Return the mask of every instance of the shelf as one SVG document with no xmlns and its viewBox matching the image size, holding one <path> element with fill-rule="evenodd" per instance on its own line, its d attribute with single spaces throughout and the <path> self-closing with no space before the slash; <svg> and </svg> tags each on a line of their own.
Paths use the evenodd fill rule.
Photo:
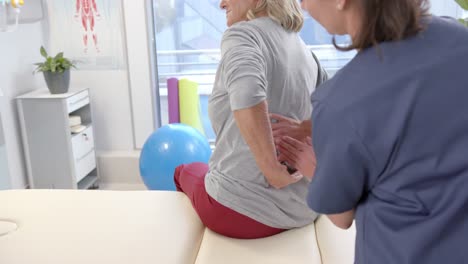
<svg viewBox="0 0 468 264">
<path fill-rule="evenodd" d="M 88 123 L 84 124 L 80 124 L 85 127 L 82 132 L 76 133 L 70 132 L 70 134 L 72 138 L 78 136 L 88 129 L 90 126 L 91 128 L 92 123 Z"/>
<path fill-rule="evenodd" d="M 98 179 L 97 175 L 89 175 L 84 178 L 78 183 L 78 189 L 80 189 L 85 190 L 90 188 L 96 183 Z"/>
<path fill-rule="evenodd" d="M 85 90 L 84 88 L 76 88 L 78 89 L 71 88 L 67 93 L 57 94 L 51 94 L 49 90 L 46 88 L 42 88 L 44 89 L 37 89 L 25 94 L 18 96 L 17 99 L 65 99 L 73 96 Z"/>
<path fill-rule="evenodd" d="M 17 104 L 22 134 L 23 144 L 30 187 L 44 189 L 52 188 L 61 189 L 90 189 L 98 187 L 99 172 L 96 165 L 95 146 L 93 132 L 93 124 L 90 101 L 89 89 L 72 90 L 65 94 L 52 95 L 46 90 L 36 90 L 30 93 L 17 97 Z M 71 134 L 70 121 L 70 114 L 80 116 L 81 124 L 86 127 L 81 133 Z M 47 125 L 44 125 L 44 117 L 47 117 Z M 44 149 L 48 151 L 44 156 Z"/>
</svg>

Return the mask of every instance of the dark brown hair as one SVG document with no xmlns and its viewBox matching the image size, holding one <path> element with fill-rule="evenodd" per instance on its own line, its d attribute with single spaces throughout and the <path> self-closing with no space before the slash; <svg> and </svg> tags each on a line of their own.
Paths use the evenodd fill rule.
<svg viewBox="0 0 468 264">
<path fill-rule="evenodd" d="M 408 37 L 413 36 L 422 31 L 424 27 L 422 21 L 423 18 L 428 15 L 428 11 L 429 5 L 428 0 L 358 0 L 363 10 L 362 17 L 363 15 L 362 26 L 360 31 L 352 41 L 351 45 L 344 47 L 338 46 L 334 37 L 332 42 L 336 48 L 343 51 L 347 51 L 355 49 L 361 50 L 372 46 L 376 46 L 378 43 L 390 41 L 397 41 Z"/>
</svg>

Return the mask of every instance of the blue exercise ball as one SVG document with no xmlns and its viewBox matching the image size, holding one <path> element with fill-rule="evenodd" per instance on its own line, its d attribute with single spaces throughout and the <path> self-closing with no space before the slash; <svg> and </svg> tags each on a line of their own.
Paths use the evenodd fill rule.
<svg viewBox="0 0 468 264">
<path fill-rule="evenodd" d="M 190 126 L 182 124 L 170 124 L 161 127 L 154 132 L 150 136 L 146 141 L 141 152 L 139 163 L 141 176 L 148 189 L 153 190 L 176 190 L 173 177 L 175 169 L 177 166 L 194 162 L 202 162 L 207 163 L 211 155 L 211 150 L 208 140 L 197 130 Z"/>
</svg>

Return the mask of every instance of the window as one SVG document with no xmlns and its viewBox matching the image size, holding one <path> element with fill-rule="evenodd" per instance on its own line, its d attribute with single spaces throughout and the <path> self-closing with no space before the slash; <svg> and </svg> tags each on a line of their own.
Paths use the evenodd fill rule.
<svg viewBox="0 0 468 264">
<path fill-rule="evenodd" d="M 198 83 L 201 107 L 201 117 L 205 132 L 209 140 L 213 141 L 215 137 L 210 124 L 207 112 L 207 106 L 220 56 L 219 48 L 222 35 L 226 28 L 225 12 L 219 8 L 219 0 L 152 0 L 156 40 L 159 96 L 161 119 L 163 125 L 168 123 L 167 88 L 166 80 L 171 77 L 182 78 L 187 78 Z M 305 14 L 305 25 L 300 34 L 308 46 L 313 50 L 329 73 L 333 74 L 355 56 L 355 52 L 339 52 L 330 44 L 332 36 L 327 33 L 324 28 L 309 16 Z M 444 0 L 433 0 L 433 6 L 431 10 L 436 14 L 445 15 L 460 16 L 461 12 L 454 2 L 449 4 Z M 338 37 L 337 42 L 342 43 L 346 42 L 346 37 Z"/>
<path fill-rule="evenodd" d="M 173 1 L 161 0 L 153 2 L 155 22 L 158 76 L 161 112 L 161 121 L 163 125 L 168 123 L 167 86 L 166 82 L 168 78 L 175 77 L 179 79 L 186 78 L 198 83 L 202 113 L 201 117 L 206 136 L 210 140 L 214 140 L 214 134 L 211 128 L 207 113 L 208 98 L 211 91 L 217 66 L 220 58 L 219 48 L 222 35 L 226 28 L 225 23 L 225 14 L 218 6 L 218 0 L 177 0 Z"/>
</svg>

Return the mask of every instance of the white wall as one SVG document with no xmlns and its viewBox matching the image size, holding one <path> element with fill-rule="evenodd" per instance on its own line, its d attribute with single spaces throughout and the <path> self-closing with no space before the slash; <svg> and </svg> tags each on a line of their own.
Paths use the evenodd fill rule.
<svg viewBox="0 0 468 264">
<path fill-rule="evenodd" d="M 128 65 L 127 69 L 111 71 L 72 71 L 71 78 L 71 86 L 89 87 L 91 92 L 95 132 L 96 148 L 98 156 L 98 165 L 104 181 L 119 181 L 125 183 L 141 183 L 138 168 L 139 149 L 148 135 L 153 131 L 155 126 L 154 122 L 148 40 L 146 25 L 146 16 L 145 1 L 123 0 L 125 24 L 122 30 L 126 31 L 124 47 L 127 52 Z M 14 98 L 23 93 L 39 88 L 45 88 L 45 83 L 41 74 L 32 75 L 33 63 L 41 60 L 38 50 L 41 45 L 49 46 L 47 20 L 38 23 L 20 25 L 17 32 L 11 33 L 0 33 L 0 55 L 1 61 L 0 84 L 5 96 L 4 110 L 2 114 L 7 152 L 4 145 L 0 150 L 7 154 L 10 178 L 0 183 L 4 185 L 8 184 L 13 188 L 23 188 L 27 186 L 27 180 L 23 157 L 23 153 L 17 116 L 16 104 Z M 7 168 L 1 164 L 2 168 Z"/>
<path fill-rule="evenodd" d="M 118 71 L 72 71 L 71 86 L 90 87 L 91 99 L 91 104 L 93 116 L 93 123 L 95 134 L 96 148 L 98 152 L 121 151 L 134 151 L 133 134 L 133 129 L 130 100 L 130 96 L 127 73 L 126 69 Z"/>
<path fill-rule="evenodd" d="M 9 189 L 10 187 L 10 180 L 8 163 L 7 156 L 6 148 L 5 144 L 3 128 L 3 124 L 1 115 L 3 106 L 3 98 L 2 91 L 0 88 L 0 190 Z"/>
<path fill-rule="evenodd" d="M 155 109 L 153 100 L 154 80 L 152 80 L 149 41 L 146 14 L 150 11 L 146 9 L 149 0 L 123 0 L 124 22 L 127 68 L 124 72 L 106 73 L 107 77 L 101 73 L 93 73 L 100 78 L 90 78 L 89 73 L 82 73 L 76 82 L 95 84 L 98 79 L 100 89 L 93 91 L 95 104 L 94 111 L 95 120 L 100 123 L 100 128 L 96 128 L 98 135 L 96 139 L 98 146 L 99 170 L 101 174 L 101 181 L 105 183 L 118 184 L 142 184 L 139 172 L 139 154 L 144 142 L 157 126 L 154 116 Z"/>
<path fill-rule="evenodd" d="M 40 61 L 39 49 L 43 41 L 42 28 L 42 24 L 38 22 L 33 24 L 23 24 L 18 27 L 17 31 L 10 33 L 0 33 L 0 84 L 4 94 L 4 103 L 2 115 L 4 134 L 7 152 L 11 188 L 23 188 L 27 186 L 27 181 L 23 159 L 23 152 L 21 143 L 19 126 L 17 122 L 17 113 L 14 98 L 18 95 L 40 87 L 44 87 L 45 83 L 41 75 L 33 75 L 32 72 L 34 68 L 32 64 L 36 62 Z"/>
<path fill-rule="evenodd" d="M 122 0 L 124 24 L 121 30 L 125 32 L 123 45 L 127 62 L 126 68 L 122 70 L 108 71 L 74 71 L 71 82 L 72 85 L 85 86 L 91 89 L 93 104 L 93 113 L 95 120 L 96 139 L 97 149 L 103 153 L 127 151 L 131 152 L 140 149 L 146 139 L 155 129 L 153 100 L 153 92 L 150 69 L 150 60 L 147 29 L 146 8 L 146 1 Z M 134 156 L 134 153 L 128 155 Z"/>
<path fill-rule="evenodd" d="M 89 86 L 91 90 L 93 112 L 95 127 L 99 170 L 101 174 L 101 181 L 105 183 L 132 183 L 141 184 L 138 166 L 139 152 L 145 140 L 155 129 L 153 106 L 153 92 L 150 69 L 150 62 L 146 18 L 146 1 L 123 0 L 124 25 L 125 39 L 124 48 L 126 52 L 127 66 L 125 70 L 115 71 L 97 71 L 93 72 L 75 71 L 72 80 L 72 85 Z"/>
<path fill-rule="evenodd" d="M 73 71 L 71 85 L 90 87 L 91 91 L 93 112 L 95 124 L 97 149 L 103 153 L 113 152 L 132 151 L 140 149 L 146 139 L 155 129 L 153 106 L 153 92 L 150 69 L 150 59 L 148 43 L 146 16 L 146 1 L 122 0 L 124 20 L 123 28 L 117 30 L 124 31 L 124 49 L 127 64 L 124 70 L 102 71 Z"/>
<path fill-rule="evenodd" d="M 129 78 L 131 88 L 132 112 L 134 122 L 135 146 L 137 149 L 141 149 L 146 139 L 154 130 L 157 125 L 154 116 L 155 109 L 153 100 L 155 80 L 152 80 L 151 67 L 151 59 L 149 43 L 148 28 L 148 23 L 152 23 L 152 18 L 147 16 L 151 12 L 145 8 L 150 8 L 149 0 L 141 0 L 137 1 L 131 0 L 123 0 L 125 23 L 126 38 Z M 152 39 L 153 43 L 156 40 Z"/>
<path fill-rule="evenodd" d="M 140 179 L 138 167 L 139 156 L 139 152 L 135 150 L 134 139 L 130 89 L 127 70 L 122 70 L 118 71 L 74 71 L 71 85 L 90 87 L 92 102 L 93 123 L 95 134 L 95 139 L 100 177 L 103 184 L 118 184 L 139 183 Z"/>
<path fill-rule="evenodd" d="M 8 166 L 6 153 L 6 149 L 5 145 L 0 145 L 0 190 L 10 189 L 10 180 L 8 168 L 10 168 Z"/>
</svg>

